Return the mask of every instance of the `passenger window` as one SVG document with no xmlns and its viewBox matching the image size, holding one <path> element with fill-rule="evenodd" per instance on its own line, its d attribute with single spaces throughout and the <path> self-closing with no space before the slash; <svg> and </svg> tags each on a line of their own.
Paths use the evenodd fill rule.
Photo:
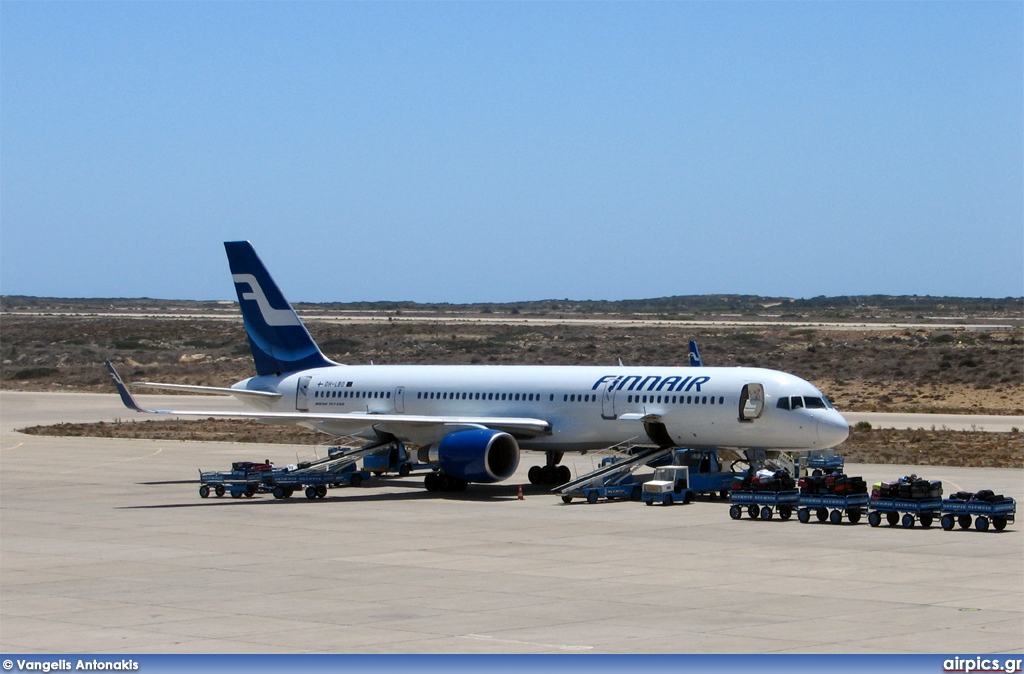
<svg viewBox="0 0 1024 674">
<path fill-rule="evenodd" d="M 702 402 L 702 404 L 707 404 L 707 398 L 708 397 L 704 396 Z"/>
<path fill-rule="evenodd" d="M 710 404 L 714 405 L 715 403 L 715 398 L 713 395 L 710 399 Z"/>
</svg>

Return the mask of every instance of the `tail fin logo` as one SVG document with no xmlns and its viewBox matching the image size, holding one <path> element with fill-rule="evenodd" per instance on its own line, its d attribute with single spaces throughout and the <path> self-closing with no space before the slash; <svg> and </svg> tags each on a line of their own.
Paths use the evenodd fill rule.
<svg viewBox="0 0 1024 674">
<path fill-rule="evenodd" d="M 300 326 L 301 322 L 291 307 L 283 309 L 276 309 L 272 307 L 264 292 L 255 276 L 251 274 L 233 274 L 232 279 L 236 284 L 243 283 L 248 285 L 251 292 L 239 292 L 241 299 L 246 300 L 253 300 L 257 302 L 261 314 L 266 324 L 273 327 L 290 326 Z"/>
</svg>

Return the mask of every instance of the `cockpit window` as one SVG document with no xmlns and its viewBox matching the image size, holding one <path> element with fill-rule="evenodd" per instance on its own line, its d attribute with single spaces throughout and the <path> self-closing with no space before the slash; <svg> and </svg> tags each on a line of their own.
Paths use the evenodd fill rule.
<svg viewBox="0 0 1024 674">
<path fill-rule="evenodd" d="M 826 408 L 825 404 L 821 398 L 817 397 L 805 396 L 804 399 L 805 404 L 808 409 L 824 409 Z"/>
<path fill-rule="evenodd" d="M 800 396 L 793 396 L 791 399 L 791 409 L 796 409 L 801 408 L 805 405 L 803 403 L 803 398 Z"/>
<path fill-rule="evenodd" d="M 834 407 L 826 396 L 822 396 L 822 399 L 827 409 L 834 409 Z"/>
<path fill-rule="evenodd" d="M 777 407 L 780 409 L 789 410 L 790 408 L 790 401 L 789 397 L 780 397 L 777 403 Z"/>
</svg>

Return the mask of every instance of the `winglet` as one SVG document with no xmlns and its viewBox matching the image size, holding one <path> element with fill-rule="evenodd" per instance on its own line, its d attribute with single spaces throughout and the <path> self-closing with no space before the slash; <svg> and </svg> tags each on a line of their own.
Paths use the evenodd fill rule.
<svg viewBox="0 0 1024 674">
<path fill-rule="evenodd" d="M 127 388 L 119 374 L 114 367 L 110 360 L 106 360 L 105 364 L 116 388 L 125 406 L 130 409 L 139 412 L 151 412 L 139 406 Z"/>
</svg>

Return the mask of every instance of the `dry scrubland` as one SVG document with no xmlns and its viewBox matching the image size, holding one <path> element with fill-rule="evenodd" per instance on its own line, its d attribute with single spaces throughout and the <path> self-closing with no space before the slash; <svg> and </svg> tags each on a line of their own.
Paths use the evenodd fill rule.
<svg viewBox="0 0 1024 674">
<path fill-rule="evenodd" d="M 529 323 L 529 318 L 556 318 L 571 307 L 462 307 L 460 312 L 434 307 L 418 307 L 419 321 L 406 320 L 417 311 L 399 308 L 383 312 L 397 321 L 357 322 L 323 319 L 307 321 L 311 333 L 329 357 L 345 363 L 480 364 L 616 364 L 619 358 L 629 365 L 671 365 L 687 363 L 687 340 L 696 339 L 707 365 L 768 367 L 792 372 L 818 385 L 844 411 L 1024 414 L 1024 336 L 1020 327 L 1019 299 L 954 316 L 967 324 L 976 319 L 1015 325 L 1014 330 L 944 328 L 894 329 L 883 326 L 855 330 L 777 326 L 694 328 L 678 324 L 636 325 Z M 248 344 L 237 309 L 222 303 L 176 303 L 173 309 L 202 313 L 216 312 L 224 318 L 148 318 L 3 314 L 0 384 L 6 390 L 112 391 L 101 361 L 108 358 L 118 363 L 126 379 L 223 386 L 253 374 Z M 930 429 L 911 432 L 859 430 L 842 448 L 848 459 L 879 462 L 971 464 L 980 452 L 989 466 L 1023 466 L 1021 434 L 956 433 Z M 320 443 L 324 437 L 293 430 L 282 437 L 280 429 L 235 427 L 229 422 L 202 422 L 168 429 L 148 421 L 141 432 L 136 424 L 108 425 L 102 432 L 201 438 Z M 167 312 L 169 303 L 130 301 L 99 307 L 95 301 L 66 301 L 59 307 L 4 298 L 4 310 L 99 310 Z M 782 317 L 807 321 L 859 320 L 866 317 L 829 308 Z M 641 314 L 641 318 L 735 318 L 735 313 L 676 314 Z M 884 317 L 888 322 L 922 322 L 926 315 L 891 310 Z M 514 322 L 451 322 L 452 317 L 495 319 L 505 312 Z M 604 318 L 632 318 L 638 313 L 609 312 L 604 303 L 598 303 Z M 308 310 L 319 315 L 341 310 L 317 305 Z M 942 318 L 953 310 L 939 305 Z M 1001 321 L 1000 311 L 1012 317 Z"/>
</svg>

